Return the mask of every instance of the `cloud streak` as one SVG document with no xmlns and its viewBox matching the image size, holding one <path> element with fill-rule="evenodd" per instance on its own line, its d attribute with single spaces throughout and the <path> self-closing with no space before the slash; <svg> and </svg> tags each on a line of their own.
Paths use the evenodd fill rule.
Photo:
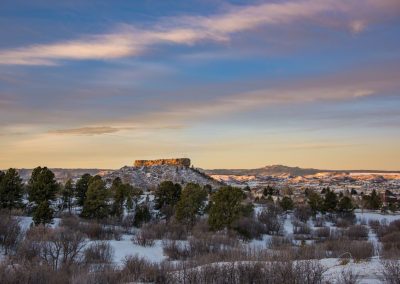
<svg viewBox="0 0 400 284">
<path fill-rule="evenodd" d="M 313 21 L 320 24 L 343 27 L 354 33 L 360 33 L 366 28 L 369 22 L 380 21 L 399 10 L 400 6 L 399 1 L 391 0 L 307 0 L 298 1 L 293 0 L 279 3 L 267 3 L 244 7 L 232 7 L 224 12 L 208 16 L 189 17 L 185 16 L 165 19 L 146 29 L 140 29 L 132 25 L 123 25 L 109 33 L 97 35 L 91 35 L 73 40 L 44 44 L 37 44 L 16 48 L 0 50 L 0 64 L 7 65 L 57 65 L 63 60 L 107 60 L 142 55 L 154 46 L 166 44 L 185 45 L 191 45 L 203 41 L 221 42 L 230 40 L 233 34 L 253 30 L 263 26 L 275 27 L 307 21 Z"/>
</svg>

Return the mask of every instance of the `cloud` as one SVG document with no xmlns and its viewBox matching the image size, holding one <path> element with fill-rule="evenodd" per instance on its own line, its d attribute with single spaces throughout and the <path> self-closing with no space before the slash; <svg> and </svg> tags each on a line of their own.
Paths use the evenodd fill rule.
<svg viewBox="0 0 400 284">
<path fill-rule="evenodd" d="M 87 127 L 75 128 L 67 129 L 55 130 L 49 131 L 50 134 L 69 135 L 97 135 L 114 133 L 120 131 L 120 129 L 118 128 L 111 127 L 105 126 L 101 126 L 99 127 Z"/>
<path fill-rule="evenodd" d="M 365 30 L 366 26 L 367 28 L 367 23 L 365 21 L 359 20 L 355 20 L 350 23 L 350 28 L 353 33 L 356 34 L 360 33 Z"/>
<path fill-rule="evenodd" d="M 147 125 L 144 124 L 132 127 L 128 126 L 121 127 L 101 126 L 96 126 L 84 127 L 74 128 L 62 129 L 52 130 L 48 131 L 49 134 L 64 135 L 82 135 L 89 136 L 96 135 L 111 134 L 122 131 L 127 130 L 167 130 L 178 130 L 183 128 L 183 125 L 153 125 L 150 123 Z"/>
<path fill-rule="evenodd" d="M 0 50 L 0 64 L 7 65 L 57 65 L 63 60 L 103 60 L 137 56 L 147 51 L 155 45 L 166 44 L 191 45 L 201 41 L 228 41 L 233 34 L 251 30 L 264 26 L 272 26 L 277 27 L 304 21 L 316 21 L 323 25 L 334 21 L 336 26 L 344 26 L 354 33 L 359 33 L 365 29 L 369 21 L 382 20 L 384 14 L 386 18 L 389 12 L 398 10 L 399 6 L 398 1 L 392 0 L 304 0 L 300 1 L 293 0 L 285 2 L 267 3 L 243 7 L 232 7 L 224 12 L 208 16 L 186 16 L 164 19 L 146 29 L 140 29 L 132 25 L 124 25 L 107 34 L 91 35 L 72 40 L 45 44 L 36 44 L 24 47 Z M 323 18 L 331 20 L 321 20 Z"/>
<path fill-rule="evenodd" d="M 331 143 L 306 143 L 304 144 L 298 144 L 290 145 L 282 147 L 280 148 L 285 149 L 299 150 L 308 149 L 325 149 L 342 148 L 353 147 L 357 147 L 361 146 L 361 144 L 352 143 L 354 144 Z"/>
</svg>

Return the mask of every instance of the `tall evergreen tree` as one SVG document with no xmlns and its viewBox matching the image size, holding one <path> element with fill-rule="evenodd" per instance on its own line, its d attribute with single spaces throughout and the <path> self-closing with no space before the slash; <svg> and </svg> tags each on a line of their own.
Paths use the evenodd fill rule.
<svg viewBox="0 0 400 284">
<path fill-rule="evenodd" d="M 311 190 L 309 190 L 307 194 L 308 198 L 308 203 L 313 213 L 314 214 L 316 214 L 318 212 L 323 210 L 323 200 L 320 195 L 316 192 Z"/>
<path fill-rule="evenodd" d="M 191 226 L 195 225 L 196 217 L 201 214 L 205 207 L 205 202 L 207 198 L 207 189 L 203 188 L 197 184 L 190 183 L 186 185 L 176 206 L 176 219 L 180 222 L 186 225 Z"/>
<path fill-rule="evenodd" d="M 337 202 L 338 204 L 338 199 L 336 193 L 330 190 L 329 188 L 330 187 L 326 188 L 324 202 L 323 207 L 324 211 L 331 212 L 336 210 Z"/>
<path fill-rule="evenodd" d="M 0 173 L 0 207 L 11 210 L 20 206 L 21 205 L 23 190 L 22 180 L 19 175 L 16 169 L 11 168 L 5 173 Z"/>
<path fill-rule="evenodd" d="M 375 189 L 374 189 L 370 195 L 366 197 L 367 201 L 367 207 L 368 209 L 379 210 L 382 205 L 382 201 L 380 197 L 377 193 Z"/>
<path fill-rule="evenodd" d="M 354 210 L 354 206 L 351 198 L 347 196 L 343 196 L 340 200 L 338 204 L 338 208 L 339 212 L 343 212 L 346 213 L 350 212 Z"/>
<path fill-rule="evenodd" d="M 50 208 L 50 203 L 47 201 L 42 201 L 35 209 L 33 213 L 33 220 L 36 226 L 37 225 L 41 224 L 45 225 L 51 223 L 53 218 L 53 214 L 54 212 L 52 208 Z"/>
<path fill-rule="evenodd" d="M 54 173 L 46 167 L 36 167 L 33 171 L 30 179 L 28 185 L 29 201 L 34 202 L 35 204 L 34 212 L 35 224 L 44 223 L 42 224 L 50 223 L 52 219 L 53 215 L 53 211 L 50 207 L 50 202 L 55 200 L 56 194 L 58 190 L 59 186 L 56 181 Z"/>
<path fill-rule="evenodd" d="M 224 186 L 219 189 L 216 193 L 214 193 L 211 199 L 211 205 L 209 213 L 209 217 L 208 221 L 211 229 L 214 230 L 219 230 L 225 228 L 231 228 L 233 222 L 237 221 L 240 217 L 244 215 L 245 208 L 246 206 L 242 204 L 246 196 L 245 195 L 240 188 L 237 188 L 229 186 Z"/>
<path fill-rule="evenodd" d="M 76 185 L 75 194 L 76 192 L 77 203 L 79 206 L 83 206 L 86 198 L 86 195 L 89 185 L 90 182 L 93 177 L 89 174 L 87 173 L 83 175 L 82 175 L 80 179 L 77 181 Z"/>
<path fill-rule="evenodd" d="M 113 194 L 113 202 L 111 211 L 112 215 L 119 217 L 123 216 L 124 204 L 126 198 L 126 194 L 124 185 L 119 177 L 118 177 L 113 180 L 113 181 L 111 189 L 111 193 Z"/>
<path fill-rule="evenodd" d="M 285 211 L 292 210 L 294 207 L 294 203 L 292 199 L 288 196 L 284 196 L 280 202 L 281 203 L 279 203 L 283 210 Z"/>
<path fill-rule="evenodd" d="M 72 205 L 72 200 L 74 196 L 74 187 L 73 183 L 71 179 L 68 179 L 64 186 L 63 191 L 62 189 L 62 194 L 63 208 L 67 208 L 69 212 L 70 213 L 71 213 Z"/>
<path fill-rule="evenodd" d="M 163 181 L 158 187 L 155 193 L 155 208 L 163 213 L 168 220 L 173 214 L 175 205 L 179 200 L 182 190 L 180 184 L 175 184 L 171 181 Z"/>
<path fill-rule="evenodd" d="M 86 197 L 81 216 L 87 218 L 92 218 L 101 219 L 106 218 L 109 214 L 108 198 L 109 194 L 106 188 L 103 180 L 100 177 L 96 176 L 90 180 L 89 187 L 86 193 Z"/>
</svg>

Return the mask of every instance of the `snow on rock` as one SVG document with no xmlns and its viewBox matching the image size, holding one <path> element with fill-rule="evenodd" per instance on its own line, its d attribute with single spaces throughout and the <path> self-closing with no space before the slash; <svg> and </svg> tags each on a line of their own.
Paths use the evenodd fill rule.
<svg viewBox="0 0 400 284">
<path fill-rule="evenodd" d="M 112 180 L 118 177 L 122 179 L 125 182 L 129 183 L 134 186 L 143 189 L 151 189 L 155 188 L 163 181 L 170 181 L 184 185 L 188 183 L 195 183 L 203 185 L 210 185 L 215 188 L 219 187 L 223 184 L 197 169 L 183 166 L 161 165 L 154 165 L 156 166 L 132 167 L 126 166 L 105 176 L 105 180 Z"/>
</svg>

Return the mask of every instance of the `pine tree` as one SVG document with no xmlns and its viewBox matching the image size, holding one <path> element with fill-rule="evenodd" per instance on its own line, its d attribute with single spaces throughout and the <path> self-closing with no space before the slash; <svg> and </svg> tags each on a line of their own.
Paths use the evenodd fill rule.
<svg viewBox="0 0 400 284">
<path fill-rule="evenodd" d="M 89 187 L 86 193 L 86 197 L 81 216 L 87 218 L 91 218 L 102 219 L 108 216 L 109 212 L 109 207 L 107 202 L 108 198 L 108 192 L 105 186 L 105 184 L 100 177 L 94 177 L 89 184 Z"/>
<path fill-rule="evenodd" d="M 211 199 L 211 205 L 209 213 L 209 217 L 208 222 L 212 230 L 219 230 L 225 228 L 231 228 L 233 223 L 239 219 L 243 215 L 245 206 L 241 203 L 245 200 L 245 195 L 241 189 L 233 187 L 228 186 L 224 186 L 219 189 L 216 193 L 214 193 Z"/>
<path fill-rule="evenodd" d="M 23 190 L 22 180 L 19 175 L 16 169 L 11 168 L 5 173 L 0 173 L 0 207 L 5 209 L 12 210 L 13 208 L 17 208 L 21 206 L 22 202 L 22 198 Z"/>
<path fill-rule="evenodd" d="M 325 211 L 330 212 L 335 211 L 338 201 L 336 193 L 330 190 L 329 187 L 328 187 L 325 192 L 325 197 L 323 207 Z"/>
<path fill-rule="evenodd" d="M 159 210 L 166 216 L 167 220 L 172 216 L 174 212 L 174 208 L 177 202 L 179 201 L 182 190 L 180 184 L 175 184 L 171 181 L 163 181 L 158 187 L 155 193 L 155 209 Z"/>
<path fill-rule="evenodd" d="M 134 226 L 137 227 L 141 227 L 142 224 L 145 223 L 149 222 L 151 219 L 151 215 L 149 209 L 146 205 L 141 205 L 136 208 L 136 210 L 134 218 Z"/>
<path fill-rule="evenodd" d="M 69 179 L 66 183 L 62 191 L 62 195 L 63 207 L 68 209 L 69 213 L 71 213 L 72 203 L 72 199 L 74 195 L 74 187 L 71 179 Z"/>
<path fill-rule="evenodd" d="M 46 167 L 38 167 L 33 170 L 28 185 L 29 201 L 34 202 L 35 204 L 34 213 L 34 218 L 36 218 L 35 224 L 44 223 L 42 224 L 50 223 L 52 219 L 53 215 L 53 211 L 50 207 L 50 202 L 54 200 L 59 187 L 55 179 L 54 173 Z"/>
<path fill-rule="evenodd" d="M 76 188 L 75 192 L 76 192 L 77 203 L 79 206 L 83 206 L 86 199 L 86 195 L 89 185 L 90 182 L 93 177 L 89 174 L 87 173 L 83 175 L 82 175 L 80 179 L 78 180 L 76 184 Z"/>
<path fill-rule="evenodd" d="M 316 214 L 318 212 L 323 210 L 323 200 L 319 194 L 318 193 L 311 190 L 309 190 L 307 194 L 308 198 L 308 203 L 313 213 L 314 214 Z"/>
<path fill-rule="evenodd" d="M 281 203 L 279 203 L 283 210 L 285 211 L 292 210 L 294 208 L 294 204 L 292 199 L 290 197 L 286 196 L 284 196 L 280 202 Z"/>
<path fill-rule="evenodd" d="M 123 215 L 124 209 L 124 204 L 129 192 L 129 189 L 130 185 L 128 184 L 123 184 L 120 178 L 119 177 L 115 179 L 114 180 L 111 189 L 111 191 L 113 195 L 113 201 L 111 213 L 115 216 L 120 217 Z"/>
<path fill-rule="evenodd" d="M 338 204 L 338 208 L 339 212 L 343 212 L 347 213 L 352 211 L 354 210 L 354 206 L 350 197 L 346 196 L 343 196 L 340 200 Z"/>
<path fill-rule="evenodd" d="M 50 205 L 48 201 L 42 201 L 36 208 L 34 211 L 33 216 L 33 220 L 36 226 L 37 225 L 41 224 L 45 225 L 51 223 L 53 218 L 53 209 L 50 208 Z"/>
<path fill-rule="evenodd" d="M 194 226 L 197 216 L 202 214 L 205 207 L 205 202 L 207 198 L 207 190 L 201 187 L 197 184 L 190 183 L 186 185 L 176 206 L 176 219 L 180 222 L 188 226 Z"/>
<path fill-rule="evenodd" d="M 374 189 L 368 199 L 368 207 L 369 209 L 378 210 L 382 205 L 382 201 L 380 197 L 377 193 L 375 189 Z"/>
</svg>

